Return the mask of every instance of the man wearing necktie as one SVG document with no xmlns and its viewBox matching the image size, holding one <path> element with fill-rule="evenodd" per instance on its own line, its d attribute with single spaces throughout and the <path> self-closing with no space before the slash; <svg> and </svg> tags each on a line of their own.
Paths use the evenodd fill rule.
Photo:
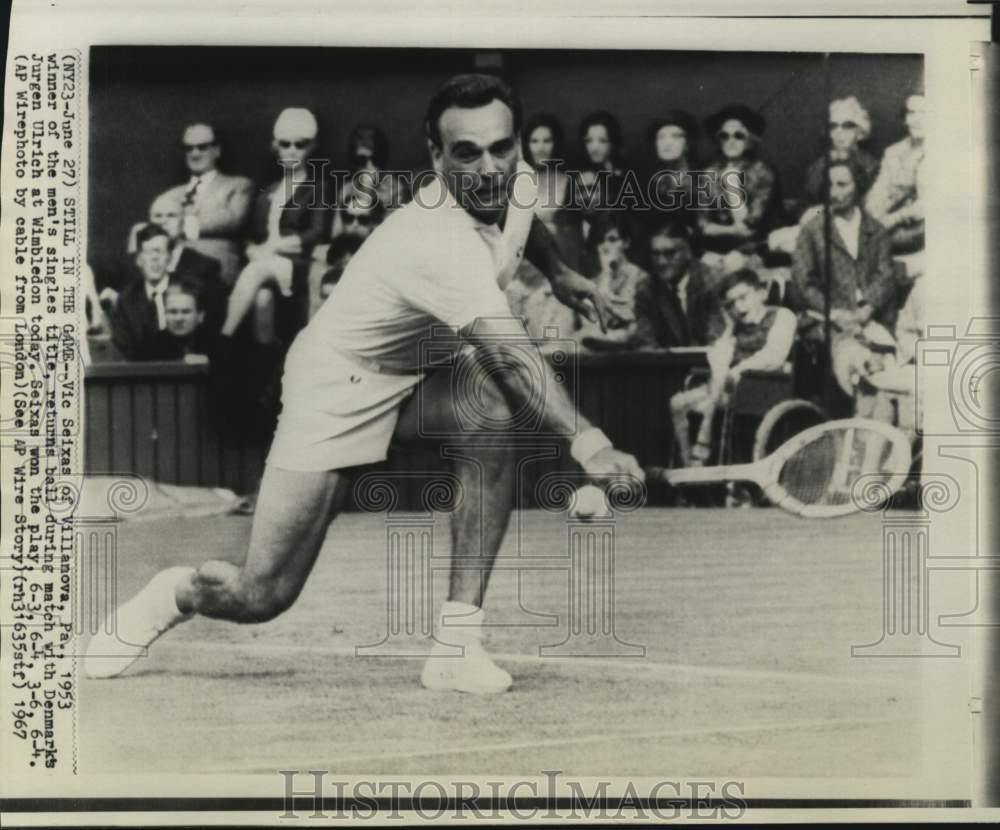
<svg viewBox="0 0 1000 830">
<path fill-rule="evenodd" d="M 635 305 L 637 327 L 635 341 L 637 347 L 653 349 L 705 345 L 716 337 L 725 326 L 718 300 L 709 287 L 702 266 L 692 255 L 689 226 L 677 220 L 661 227 L 650 239 L 650 277 L 637 287 Z"/>
<path fill-rule="evenodd" d="M 170 260 L 172 247 L 169 233 L 160 226 L 151 224 L 144 227 L 137 235 L 138 252 L 135 259 L 143 278 L 131 282 L 119 293 L 112 317 L 112 342 L 126 360 L 147 360 L 152 358 L 159 333 L 166 328 L 165 293 L 169 283 L 167 267 Z"/>
<path fill-rule="evenodd" d="M 243 264 L 242 246 L 254 194 L 253 184 L 248 178 L 223 174 L 216 168 L 222 151 L 214 126 L 204 123 L 195 123 L 185 129 L 182 140 L 183 155 L 190 175 L 188 182 L 172 187 L 167 193 L 182 206 L 182 229 L 187 248 L 216 259 L 221 263 L 221 278 L 227 286 L 232 286 Z"/>
</svg>

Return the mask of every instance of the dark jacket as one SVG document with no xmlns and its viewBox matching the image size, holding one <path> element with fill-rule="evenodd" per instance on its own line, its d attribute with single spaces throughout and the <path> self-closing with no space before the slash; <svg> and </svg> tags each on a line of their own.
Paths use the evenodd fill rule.
<svg viewBox="0 0 1000 830">
<path fill-rule="evenodd" d="M 147 296 L 144 281 L 140 278 L 136 278 L 123 288 L 118 297 L 117 302 L 111 316 L 112 342 L 126 360 L 148 360 L 153 359 L 154 344 L 160 332 L 155 305 Z"/>
<path fill-rule="evenodd" d="M 197 286 L 201 290 L 205 319 L 203 325 L 209 332 L 216 333 L 221 329 L 226 314 L 227 290 L 221 278 L 221 264 L 219 260 L 186 247 L 182 251 L 174 270 L 170 272 L 170 282 L 186 282 Z"/>
<path fill-rule="evenodd" d="M 692 261 L 688 271 L 688 282 L 686 292 L 687 310 L 685 314 L 678 297 L 653 276 L 642 282 L 636 289 L 635 306 L 637 330 L 634 343 L 639 348 L 663 348 L 706 345 L 714 340 L 722 331 L 725 324 L 718 298 L 708 285 L 703 267 L 698 261 Z"/>
<path fill-rule="evenodd" d="M 317 183 L 307 182 L 298 184 L 294 189 L 292 197 L 281 211 L 279 222 L 279 232 L 281 236 L 299 235 L 302 243 L 302 253 L 286 256 L 293 261 L 293 282 L 297 292 L 305 289 L 313 247 L 318 243 L 328 241 L 333 214 L 328 201 L 333 191 L 321 178 Z M 268 222 L 271 205 L 271 196 L 285 186 L 282 179 L 257 192 L 251 216 L 251 240 L 258 244 L 265 242 L 268 235 Z"/>
<path fill-rule="evenodd" d="M 852 257 L 832 220 L 830 229 L 831 245 L 830 255 L 831 271 L 831 308 L 854 311 L 857 307 L 856 290 L 860 291 L 866 303 L 872 307 L 875 320 L 889 327 L 893 325 L 897 308 L 893 263 L 890 250 L 890 237 L 884 226 L 862 210 L 857 259 Z M 807 308 L 823 313 L 825 308 L 826 271 L 825 266 L 824 217 L 821 211 L 801 228 L 793 258 L 792 275 Z"/>
</svg>

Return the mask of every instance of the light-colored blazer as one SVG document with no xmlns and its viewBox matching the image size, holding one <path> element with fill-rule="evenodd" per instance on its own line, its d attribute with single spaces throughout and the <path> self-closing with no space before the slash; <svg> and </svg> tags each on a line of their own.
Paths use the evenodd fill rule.
<svg viewBox="0 0 1000 830">
<path fill-rule="evenodd" d="M 247 178 L 219 173 L 211 181 L 201 186 L 189 211 L 197 219 L 199 229 L 198 238 L 187 242 L 185 246 L 219 260 L 222 266 L 221 277 L 228 286 L 234 282 L 242 266 L 243 243 L 247 232 L 247 224 L 254 195 L 254 184 Z M 168 193 L 182 202 L 188 189 L 188 182 L 170 189 Z"/>
</svg>

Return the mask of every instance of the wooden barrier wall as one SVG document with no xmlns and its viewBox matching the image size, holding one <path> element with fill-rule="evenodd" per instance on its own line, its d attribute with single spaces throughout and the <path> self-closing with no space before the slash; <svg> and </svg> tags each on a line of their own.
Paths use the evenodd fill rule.
<svg viewBox="0 0 1000 830">
<path fill-rule="evenodd" d="M 262 471 L 272 431 L 270 424 L 229 424 L 214 411 L 208 366 L 152 363 L 102 363 L 88 368 L 86 378 L 86 472 L 91 473 L 130 473 L 168 484 L 227 487 L 240 494 L 254 491 Z M 692 367 L 705 364 L 703 355 L 660 352 L 641 353 L 576 356 L 564 367 L 567 385 L 584 415 L 602 428 L 618 448 L 634 453 L 644 465 L 667 465 L 673 435 L 667 402 Z M 393 452 L 383 468 L 403 493 L 400 508 L 419 508 L 418 493 L 427 478 L 417 474 L 442 468 L 444 463 L 435 451 Z M 560 459 L 530 463 L 526 468 L 522 506 L 533 506 L 533 482 L 549 471 L 575 469 L 562 446 Z"/>
</svg>

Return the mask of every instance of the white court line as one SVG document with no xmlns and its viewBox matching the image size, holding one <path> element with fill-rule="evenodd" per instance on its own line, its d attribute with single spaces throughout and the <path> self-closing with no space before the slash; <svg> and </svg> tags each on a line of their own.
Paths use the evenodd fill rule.
<svg viewBox="0 0 1000 830">
<path fill-rule="evenodd" d="M 215 767 L 198 768 L 198 772 L 272 772 L 276 769 L 320 769 L 327 765 L 337 765 L 386 760 L 403 760 L 454 755 L 512 751 L 622 741 L 660 740 L 773 730 L 794 730 L 849 726 L 865 726 L 910 723 L 903 719 L 853 718 L 766 722 L 668 730 L 653 732 L 609 734 L 592 734 L 574 737 L 487 744 L 468 745 L 399 753 L 372 753 L 348 756 L 305 766 L 300 760 L 267 768 Z"/>
<path fill-rule="evenodd" d="M 643 658 L 573 657 L 548 657 L 535 654 L 491 652 L 493 657 L 506 662 L 539 664 L 585 669 L 596 667 L 610 668 L 623 672 L 641 671 L 659 676 L 682 675 L 725 678 L 815 682 L 871 686 L 898 686 L 902 678 L 848 676 L 816 673 L 751 669 L 658 662 Z M 240 648 L 259 653 L 303 654 L 318 654 L 362 660 L 374 665 L 381 660 L 398 659 L 421 659 L 422 654 L 356 658 L 354 647 L 347 647 L 293 644 L 284 645 L 272 642 L 232 643 L 197 640 L 175 641 L 168 643 L 159 643 L 156 648 L 171 647 L 214 651 Z"/>
</svg>

